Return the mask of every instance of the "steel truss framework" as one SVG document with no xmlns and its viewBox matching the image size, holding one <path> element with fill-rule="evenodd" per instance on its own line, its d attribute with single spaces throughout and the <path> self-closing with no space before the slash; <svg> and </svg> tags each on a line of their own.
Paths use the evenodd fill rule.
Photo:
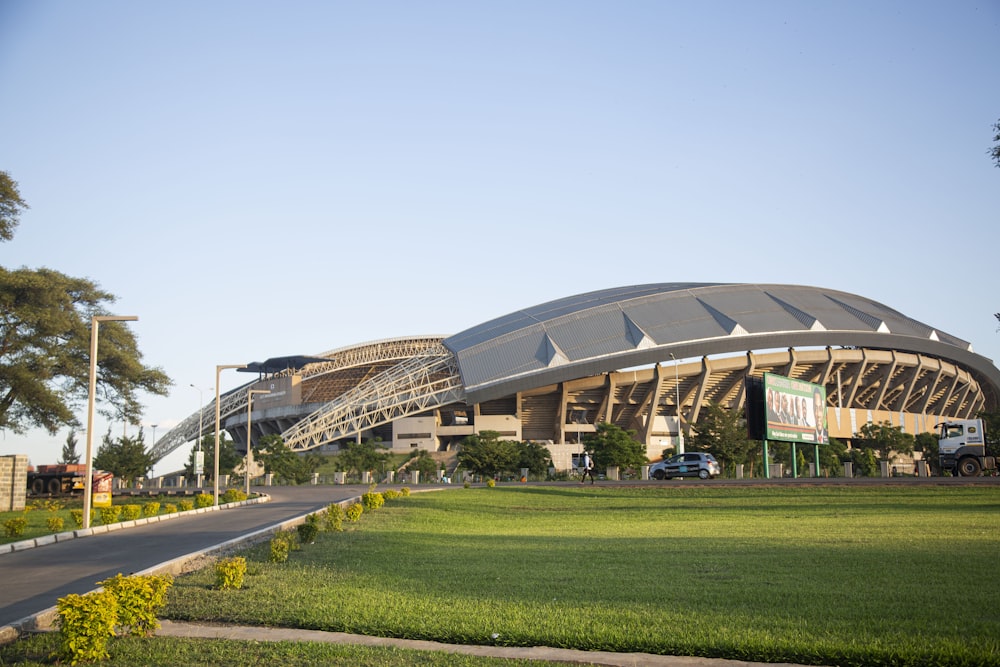
<svg viewBox="0 0 1000 667">
<path fill-rule="evenodd" d="M 427 350 L 399 364 L 348 392 L 300 421 L 282 434 L 285 444 L 294 451 L 306 450 L 347 437 L 360 435 L 364 431 L 407 415 L 423 413 L 433 408 L 461 401 L 464 394 L 454 356 L 441 345 L 438 350 Z"/>
<path fill-rule="evenodd" d="M 376 341 L 330 351 L 316 356 L 325 357 L 328 361 L 310 364 L 299 371 L 303 378 L 314 377 L 348 368 L 361 368 L 381 362 L 409 360 L 430 350 L 437 352 L 441 349 L 441 336 L 417 336 Z M 199 411 L 187 417 L 155 443 L 149 453 L 158 461 L 188 442 L 198 439 L 207 433 L 214 433 L 215 423 L 215 401 L 213 400 Z M 249 382 L 223 395 L 220 400 L 220 419 L 223 425 L 228 419 L 245 414 L 247 405 L 248 393 L 254 382 Z M 293 374 L 295 370 L 285 370 L 273 375 L 284 376 Z M 203 429 L 199 434 L 199 423 Z"/>
</svg>

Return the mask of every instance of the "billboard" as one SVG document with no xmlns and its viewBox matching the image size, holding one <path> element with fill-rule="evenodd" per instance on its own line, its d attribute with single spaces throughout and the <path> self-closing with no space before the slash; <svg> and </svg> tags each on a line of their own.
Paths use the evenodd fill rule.
<svg viewBox="0 0 1000 667">
<path fill-rule="evenodd" d="M 827 444 L 829 440 L 826 418 L 826 392 L 824 386 L 785 377 L 769 373 L 764 373 L 764 385 L 766 424 L 766 440 L 814 444 Z"/>
</svg>

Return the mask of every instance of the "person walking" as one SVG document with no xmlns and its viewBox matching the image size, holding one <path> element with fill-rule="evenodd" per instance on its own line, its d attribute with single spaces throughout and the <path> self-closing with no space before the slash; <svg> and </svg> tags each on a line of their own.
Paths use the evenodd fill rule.
<svg viewBox="0 0 1000 667">
<path fill-rule="evenodd" d="M 588 474 L 590 475 L 591 483 L 594 484 L 593 466 L 594 468 L 593 460 L 589 453 L 585 451 L 582 456 L 581 465 L 582 470 L 581 483 L 582 485 L 584 483 Z"/>
</svg>

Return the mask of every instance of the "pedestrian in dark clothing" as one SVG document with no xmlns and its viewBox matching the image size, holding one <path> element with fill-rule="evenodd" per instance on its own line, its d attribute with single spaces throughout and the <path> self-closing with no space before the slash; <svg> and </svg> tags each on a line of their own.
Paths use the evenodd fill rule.
<svg viewBox="0 0 1000 667">
<path fill-rule="evenodd" d="M 589 474 L 592 484 L 594 483 L 593 464 L 593 460 L 588 452 L 584 452 L 581 463 L 582 474 L 581 479 L 581 484 L 583 484 L 588 474 Z"/>
</svg>

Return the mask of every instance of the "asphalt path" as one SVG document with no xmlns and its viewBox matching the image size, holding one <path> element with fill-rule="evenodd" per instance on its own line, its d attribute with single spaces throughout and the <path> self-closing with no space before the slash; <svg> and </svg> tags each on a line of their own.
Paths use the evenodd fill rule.
<svg viewBox="0 0 1000 667">
<path fill-rule="evenodd" d="M 337 502 L 359 496 L 369 488 L 365 485 L 345 486 L 268 487 L 269 502 L 190 515 L 106 533 L 102 533 L 0 555 L 0 627 L 10 625 L 55 606 L 59 598 L 72 593 L 84 594 L 98 588 L 97 582 L 122 574 L 140 572 L 167 562 L 303 516 Z"/>
</svg>

